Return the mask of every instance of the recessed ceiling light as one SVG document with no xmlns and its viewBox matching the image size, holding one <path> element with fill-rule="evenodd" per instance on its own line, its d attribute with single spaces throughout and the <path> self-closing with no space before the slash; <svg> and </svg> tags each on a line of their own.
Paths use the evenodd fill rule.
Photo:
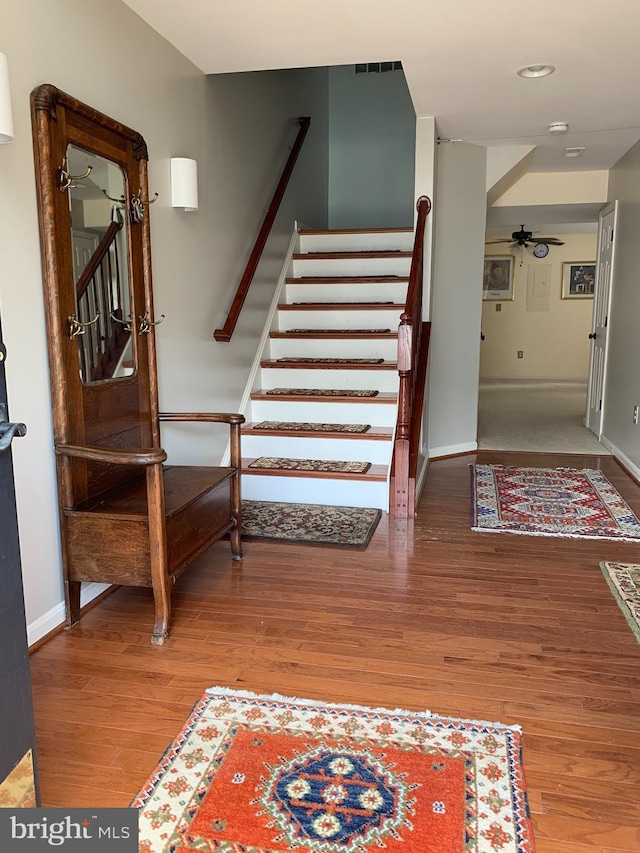
<svg viewBox="0 0 640 853">
<path fill-rule="evenodd" d="M 518 76 L 529 78 L 538 78 L 547 76 L 551 74 L 556 70 L 555 66 L 548 64 L 536 64 L 520 68 L 517 72 Z"/>
<path fill-rule="evenodd" d="M 555 134 L 564 133 L 568 132 L 569 126 L 567 122 L 557 121 L 559 122 L 553 122 L 548 126 L 549 133 Z"/>
</svg>

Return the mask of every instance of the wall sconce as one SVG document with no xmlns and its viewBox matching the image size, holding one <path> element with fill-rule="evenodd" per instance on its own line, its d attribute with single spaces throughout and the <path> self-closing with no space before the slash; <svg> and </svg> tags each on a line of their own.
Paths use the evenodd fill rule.
<svg viewBox="0 0 640 853">
<path fill-rule="evenodd" d="M 171 177 L 172 207 L 184 208 L 185 211 L 194 211 L 198 209 L 197 163 L 195 159 L 183 158 L 171 158 Z"/>
<path fill-rule="evenodd" d="M 0 143 L 7 143 L 12 141 L 14 132 L 13 128 L 13 124 L 7 59 L 5 53 L 0 53 Z"/>
</svg>

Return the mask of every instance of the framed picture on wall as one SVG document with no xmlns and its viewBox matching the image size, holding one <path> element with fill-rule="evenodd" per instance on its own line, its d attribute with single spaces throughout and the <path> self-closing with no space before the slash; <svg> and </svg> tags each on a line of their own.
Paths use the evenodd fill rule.
<svg viewBox="0 0 640 853">
<path fill-rule="evenodd" d="M 564 262 L 562 266 L 562 299 L 576 299 L 593 298 L 594 294 L 595 274 L 596 266 L 595 262 Z"/>
<path fill-rule="evenodd" d="M 514 255 L 496 255 L 494 256 L 486 256 L 484 260 L 483 289 L 483 299 L 497 301 L 513 300 Z"/>
</svg>

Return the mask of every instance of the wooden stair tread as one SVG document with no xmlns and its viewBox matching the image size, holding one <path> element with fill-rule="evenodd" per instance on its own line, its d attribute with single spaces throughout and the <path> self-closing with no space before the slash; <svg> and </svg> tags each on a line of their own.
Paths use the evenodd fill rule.
<svg viewBox="0 0 640 853">
<path fill-rule="evenodd" d="M 281 362 L 276 359 L 270 359 L 261 361 L 261 367 L 265 368 L 288 369 L 330 369 L 334 370 L 338 369 L 353 370 L 397 370 L 397 362 L 393 361 L 385 361 L 381 363 L 358 364 L 338 362 L 334 363 L 290 362 Z"/>
<path fill-rule="evenodd" d="M 258 457 L 242 458 L 242 475 L 249 474 L 259 476 L 279 476 L 321 479 L 336 479 L 352 481 L 386 482 L 388 469 L 387 465 L 373 464 L 365 473 L 346 473 L 336 472 L 306 471 L 283 469 L 252 468 L 248 467 Z"/>
<path fill-rule="evenodd" d="M 272 331 L 269 338 L 276 339 L 336 339 L 397 339 L 397 332 L 340 332 L 340 330 L 319 330 L 316 332 L 300 332 Z"/>
<path fill-rule="evenodd" d="M 254 429 L 254 423 L 246 423 L 241 429 L 242 435 L 251 435 L 255 436 L 264 435 L 293 437 L 310 438 L 350 439 L 371 440 L 380 440 L 384 441 L 391 440 L 393 436 L 393 428 L 389 427 L 376 427 L 372 426 L 367 432 L 361 433 L 302 430 L 296 431 L 292 430 L 274 429 L 262 429 L 258 430 Z"/>
<path fill-rule="evenodd" d="M 392 227 L 390 228 L 376 228 L 354 229 L 300 229 L 298 233 L 301 235 L 326 235 L 343 234 L 398 233 L 413 233 L 413 227 Z"/>
<path fill-rule="evenodd" d="M 393 275 L 375 276 L 368 276 L 314 276 L 286 277 L 286 284 L 348 284 L 407 283 L 409 279 L 408 276 L 397 276 Z"/>
<path fill-rule="evenodd" d="M 306 253 L 293 253 L 293 260 L 321 260 L 334 259 L 345 260 L 356 259 L 408 258 L 412 258 L 412 252 L 403 250 L 371 251 L 356 251 L 334 252 L 326 252 L 326 251 Z"/>
<path fill-rule="evenodd" d="M 266 393 L 268 389 L 260 389 L 250 395 L 252 400 L 285 401 L 294 401 L 334 403 L 337 402 L 341 403 L 394 404 L 397 402 L 397 394 L 386 392 L 380 392 L 376 397 L 332 396 L 290 395 L 288 394 L 271 395 Z"/>
<path fill-rule="evenodd" d="M 337 310 L 374 310 L 388 310 L 403 311 L 405 307 L 404 303 L 382 302 L 303 302 L 299 303 L 283 303 L 278 305 L 278 310 L 286 311 Z"/>
</svg>

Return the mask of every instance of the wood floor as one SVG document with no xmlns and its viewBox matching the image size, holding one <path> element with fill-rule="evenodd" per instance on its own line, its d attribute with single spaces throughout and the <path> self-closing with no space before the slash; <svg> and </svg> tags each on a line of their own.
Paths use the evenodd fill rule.
<svg viewBox="0 0 640 853">
<path fill-rule="evenodd" d="M 638 543 L 473 533 L 469 529 L 469 465 L 474 456 L 433 462 L 416 523 L 382 522 L 366 552 L 249 542 L 243 564 L 232 563 L 227 543 L 218 543 L 180 579 L 175 589 L 172 636 L 163 648 L 151 648 L 152 604 L 149 591 L 122 588 L 83 618 L 81 624 L 57 636 L 31 656 L 43 802 L 47 806 L 127 806 L 205 688 L 218 685 L 335 701 L 429 710 L 442 714 L 522 725 L 524 763 L 538 853 L 609 853 L 640 850 L 640 650 L 597 566 L 600 560 L 640 561 Z M 639 515 L 640 489 L 611 458 L 483 452 L 479 462 L 601 468 Z"/>
</svg>

